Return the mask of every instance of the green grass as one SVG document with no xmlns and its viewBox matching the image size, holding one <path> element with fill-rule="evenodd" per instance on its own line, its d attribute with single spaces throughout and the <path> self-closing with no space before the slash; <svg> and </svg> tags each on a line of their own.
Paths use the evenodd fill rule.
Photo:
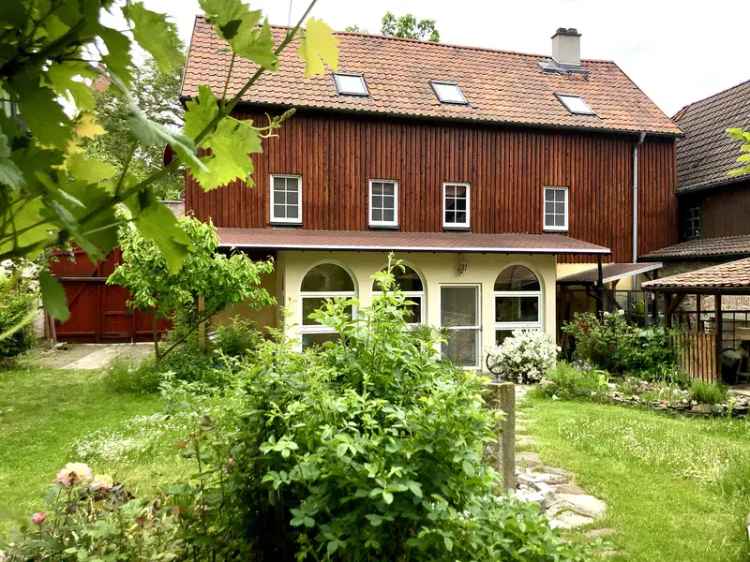
<svg viewBox="0 0 750 562">
<path fill-rule="evenodd" d="M 745 521 L 750 508 L 750 422 L 736 420 L 676 418 L 653 412 L 610 405 L 546 400 L 537 397 L 529 399 L 524 406 L 529 418 L 529 433 L 534 436 L 540 456 L 546 463 L 574 471 L 577 481 L 586 491 L 608 502 L 608 515 L 599 525 L 617 530 L 612 540 L 622 555 L 614 559 L 631 562 L 659 562 L 669 560 L 685 562 L 738 562 L 750 556 Z"/>
<path fill-rule="evenodd" d="M 69 371 L 34 368 L 0 370 L 0 536 L 5 536 L 35 511 L 44 509 L 44 497 L 58 469 L 68 462 L 78 461 L 73 444 L 97 431 L 121 433 L 133 416 L 154 414 L 163 408 L 159 395 L 141 395 L 116 393 L 104 384 L 102 373 L 94 371 Z M 122 481 L 136 494 L 148 492 L 160 483 L 176 478 L 185 468 L 176 453 L 176 449 L 165 442 L 163 447 L 136 458 L 103 459 L 93 456 L 89 463 L 96 473 L 109 474 Z"/>
</svg>

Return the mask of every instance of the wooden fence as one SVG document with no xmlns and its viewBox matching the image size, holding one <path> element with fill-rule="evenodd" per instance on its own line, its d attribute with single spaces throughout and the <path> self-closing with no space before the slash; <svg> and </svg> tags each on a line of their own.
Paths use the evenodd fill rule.
<svg viewBox="0 0 750 562">
<path fill-rule="evenodd" d="M 674 336 L 674 344 L 677 351 L 679 367 L 693 379 L 701 380 L 707 382 L 716 382 L 719 378 L 717 374 L 716 342 L 714 334 L 682 329 L 676 332 Z"/>
</svg>

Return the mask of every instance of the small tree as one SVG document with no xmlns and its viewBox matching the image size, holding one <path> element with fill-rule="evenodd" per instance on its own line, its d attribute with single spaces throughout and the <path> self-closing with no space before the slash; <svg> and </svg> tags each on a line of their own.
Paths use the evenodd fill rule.
<svg viewBox="0 0 750 562">
<path fill-rule="evenodd" d="M 740 155 L 737 159 L 738 167 L 729 171 L 729 176 L 738 176 L 748 174 L 750 174 L 750 130 L 745 130 L 741 128 L 731 128 L 726 130 L 731 138 L 740 143 Z"/>
<path fill-rule="evenodd" d="M 254 309 L 273 304 L 274 298 L 261 286 L 262 276 L 273 271 L 272 261 L 255 262 L 242 253 L 228 256 L 217 252 L 219 240 L 213 224 L 202 222 L 190 216 L 178 220 L 178 226 L 190 242 L 190 250 L 179 273 L 170 272 L 166 260 L 152 241 L 144 238 L 134 227 L 123 227 L 120 240 L 124 260 L 110 276 L 107 283 L 120 285 L 128 289 L 132 295 L 128 305 L 136 309 L 153 311 L 155 318 L 179 319 L 187 328 L 180 336 L 164 353 L 160 355 L 157 338 L 154 333 L 155 352 L 158 360 L 188 338 L 201 324 L 230 305 L 245 302 Z"/>
<path fill-rule="evenodd" d="M 384 14 L 382 20 L 381 33 L 386 36 L 414 39 L 433 42 L 440 42 L 440 35 L 437 29 L 435 20 L 427 19 L 417 20 L 415 16 L 411 14 L 406 14 L 398 17 L 389 11 Z"/>
</svg>

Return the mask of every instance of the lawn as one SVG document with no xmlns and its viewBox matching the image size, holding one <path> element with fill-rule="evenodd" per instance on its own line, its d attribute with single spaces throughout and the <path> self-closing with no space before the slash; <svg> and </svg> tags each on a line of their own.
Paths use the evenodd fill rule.
<svg viewBox="0 0 750 562">
<path fill-rule="evenodd" d="M 33 512 L 44 508 L 44 498 L 57 470 L 67 462 L 85 460 L 96 472 L 110 474 L 126 483 L 136 494 L 177 476 L 184 467 L 180 462 L 175 447 L 158 447 L 159 453 L 135 454 L 128 453 L 123 445 L 138 443 L 132 437 L 142 418 L 131 419 L 135 416 L 152 416 L 163 408 L 159 395 L 118 394 L 108 388 L 101 373 L 94 371 L 70 371 L 36 368 L 0 370 L 0 499 L 0 536 L 6 535 Z M 89 458 L 83 459 L 74 445 L 80 440 L 87 440 Z M 158 434 L 157 438 L 166 439 L 167 434 Z"/>
<path fill-rule="evenodd" d="M 658 413 L 615 406 L 531 398 L 523 406 L 529 417 L 529 431 L 544 462 L 574 471 L 578 485 L 609 503 L 608 513 L 601 525 L 617 530 L 612 540 L 622 555 L 614 559 L 632 562 L 691 561 L 702 562 L 747 560 L 750 555 L 745 520 L 750 508 L 750 422 L 722 419 L 711 420 L 678 418 Z"/>
</svg>

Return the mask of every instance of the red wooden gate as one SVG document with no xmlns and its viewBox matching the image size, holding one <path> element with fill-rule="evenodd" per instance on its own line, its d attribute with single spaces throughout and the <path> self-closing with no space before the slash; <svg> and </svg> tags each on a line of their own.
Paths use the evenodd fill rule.
<svg viewBox="0 0 750 562">
<path fill-rule="evenodd" d="M 94 264 L 82 250 L 76 249 L 72 258 L 66 254 L 56 255 L 51 265 L 51 270 L 61 282 L 65 290 L 71 314 L 69 320 L 64 323 L 56 322 L 56 333 L 58 340 L 81 342 L 121 342 L 150 341 L 153 337 L 153 315 L 144 312 L 132 311 L 127 307 L 128 291 L 122 287 L 107 285 L 105 281 L 122 259 L 120 249 L 115 249 L 104 261 Z M 159 321 L 156 329 L 162 333 L 170 327 L 167 321 Z"/>
</svg>

